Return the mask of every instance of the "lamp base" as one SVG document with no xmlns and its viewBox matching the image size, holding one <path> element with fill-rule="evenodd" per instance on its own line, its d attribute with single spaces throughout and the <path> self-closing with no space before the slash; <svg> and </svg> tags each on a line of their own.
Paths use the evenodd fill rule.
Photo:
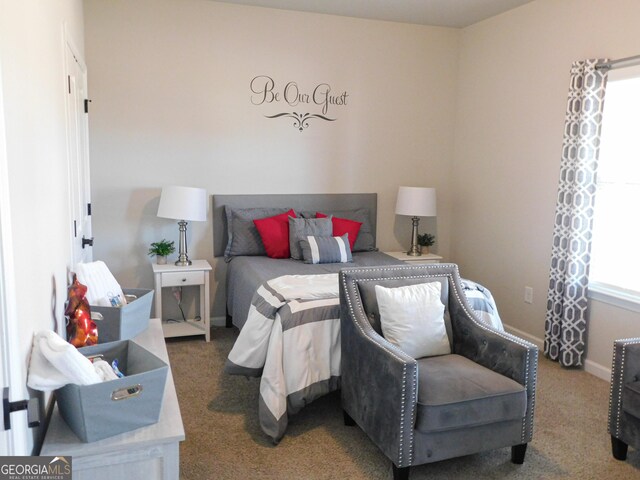
<svg viewBox="0 0 640 480">
<path fill-rule="evenodd" d="M 189 260 L 187 252 L 187 238 L 186 240 L 187 224 L 188 222 L 182 220 L 178 222 L 180 235 L 179 238 L 179 254 L 178 259 L 175 263 L 176 266 L 188 266 L 192 265 L 192 261 Z"/>
<path fill-rule="evenodd" d="M 420 218 L 416 216 L 417 217 L 412 217 L 412 238 L 410 250 L 407 253 L 408 256 L 422 256 L 421 248 L 418 244 L 418 227 Z"/>
</svg>

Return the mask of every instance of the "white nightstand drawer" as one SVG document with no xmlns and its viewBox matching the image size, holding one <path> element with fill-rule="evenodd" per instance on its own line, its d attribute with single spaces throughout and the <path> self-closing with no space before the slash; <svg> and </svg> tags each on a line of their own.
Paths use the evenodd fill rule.
<svg viewBox="0 0 640 480">
<path fill-rule="evenodd" d="M 202 285 L 204 282 L 204 276 L 205 272 L 201 271 L 194 271 L 192 272 L 167 272 L 162 274 L 162 286 L 177 286 L 198 285 Z"/>
</svg>

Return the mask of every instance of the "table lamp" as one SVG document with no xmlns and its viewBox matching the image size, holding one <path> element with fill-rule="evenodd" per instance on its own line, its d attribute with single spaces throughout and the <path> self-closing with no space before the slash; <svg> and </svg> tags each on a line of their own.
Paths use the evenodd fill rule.
<svg viewBox="0 0 640 480">
<path fill-rule="evenodd" d="M 425 217 L 436 216 L 436 192 L 434 188 L 400 186 L 398 192 L 395 213 L 399 215 L 411 216 L 413 224 L 412 233 L 411 248 L 406 254 L 412 256 L 420 256 L 422 253 L 418 243 L 418 228 L 420 217 Z"/>
<path fill-rule="evenodd" d="M 180 234 L 179 241 L 179 255 L 175 265 L 180 266 L 187 266 L 193 263 L 188 259 L 186 234 L 188 221 L 206 221 L 207 211 L 207 195 L 205 189 L 189 187 L 175 186 L 162 187 L 162 190 L 157 215 L 159 217 L 179 220 L 178 222 Z"/>
</svg>

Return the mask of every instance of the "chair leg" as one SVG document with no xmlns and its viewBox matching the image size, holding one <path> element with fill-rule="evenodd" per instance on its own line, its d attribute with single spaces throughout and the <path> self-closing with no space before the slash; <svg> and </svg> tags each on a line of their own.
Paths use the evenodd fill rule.
<svg viewBox="0 0 640 480">
<path fill-rule="evenodd" d="M 408 480 L 409 478 L 410 467 L 398 467 L 394 464 L 392 464 L 393 474 L 393 480 Z"/>
<path fill-rule="evenodd" d="M 343 411 L 344 422 L 345 426 L 354 426 L 357 424 L 356 423 L 348 413 L 344 410 Z"/>
<path fill-rule="evenodd" d="M 523 444 L 516 445 L 511 447 L 511 459 L 512 463 L 517 464 L 523 464 L 526 452 L 527 447 L 527 443 Z"/>
<path fill-rule="evenodd" d="M 614 458 L 618 460 L 625 461 L 627 456 L 628 445 L 621 440 L 613 436 L 611 436 L 612 453 Z"/>
</svg>

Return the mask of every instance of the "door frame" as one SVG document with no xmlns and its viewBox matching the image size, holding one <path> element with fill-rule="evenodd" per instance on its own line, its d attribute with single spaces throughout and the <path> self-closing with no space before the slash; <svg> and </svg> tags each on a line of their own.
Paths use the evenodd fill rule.
<svg viewBox="0 0 640 480">
<path fill-rule="evenodd" d="M 20 381 L 21 373 L 16 365 L 10 360 L 18 358 L 15 344 L 11 339 L 16 338 L 18 332 L 13 254 L 13 248 L 9 184 L 5 118 L 3 98 L 2 67 L 0 63 L 0 358 L 1 362 L 0 375 L 1 387 L 7 386 L 11 387 L 10 396 L 10 401 L 26 394 L 26 386 Z M 23 451 L 28 444 L 26 422 L 17 422 L 17 415 L 12 415 L 12 430 L 4 431 L 4 425 L 0 431 L 0 455 L 25 455 L 29 453 Z"/>
</svg>

